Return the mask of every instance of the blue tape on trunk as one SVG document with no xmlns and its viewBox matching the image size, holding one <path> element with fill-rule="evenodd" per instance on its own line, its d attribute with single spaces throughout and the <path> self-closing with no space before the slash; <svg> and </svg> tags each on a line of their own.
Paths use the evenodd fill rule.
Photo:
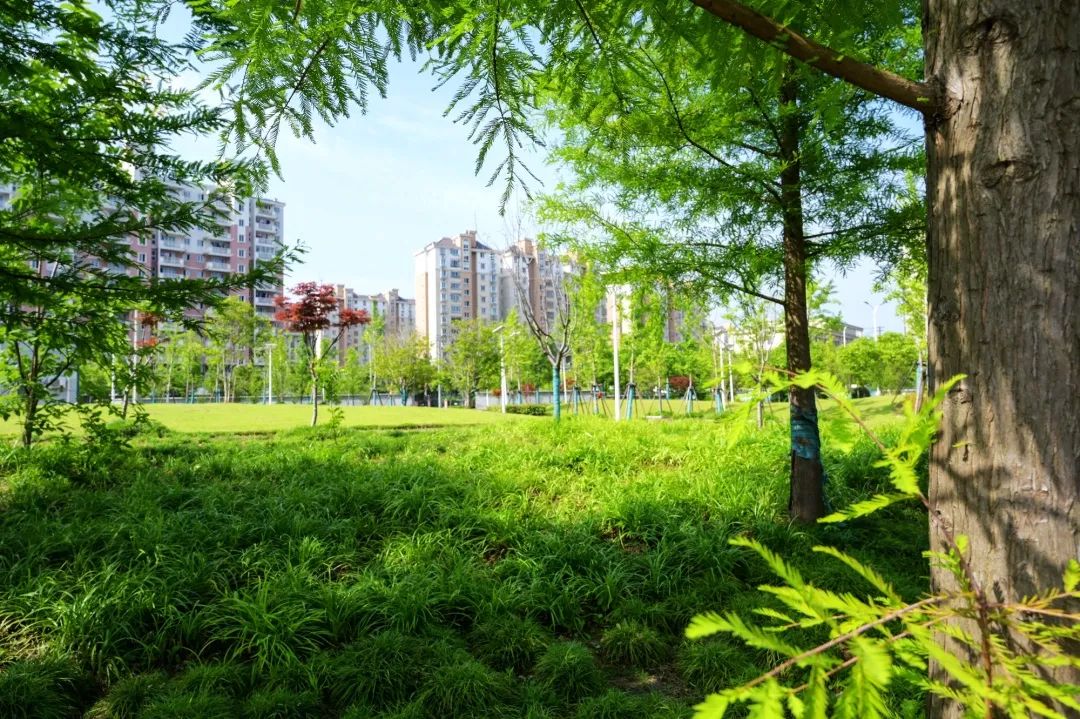
<svg viewBox="0 0 1080 719">
<path fill-rule="evenodd" d="M 797 456 L 807 460 L 820 461 L 820 453 L 821 445 L 816 412 L 806 410 L 796 407 L 791 407 L 791 414 L 790 427 L 792 450 Z"/>
</svg>

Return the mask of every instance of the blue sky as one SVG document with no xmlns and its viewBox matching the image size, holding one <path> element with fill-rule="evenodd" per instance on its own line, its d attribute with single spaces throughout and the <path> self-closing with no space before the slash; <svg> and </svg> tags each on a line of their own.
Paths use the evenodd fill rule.
<svg viewBox="0 0 1080 719">
<path fill-rule="evenodd" d="M 490 170 L 474 175 L 476 149 L 467 138 L 468 129 L 443 116 L 452 89 L 432 90 L 434 79 L 421 73 L 420 63 L 407 62 L 393 66 L 387 98 L 372 97 L 367 115 L 357 113 L 334 126 L 316 125 L 315 141 L 295 138 L 284 129 L 277 145 L 283 177 L 271 179 L 268 195 L 285 202 L 285 234 L 289 243 L 302 242 L 308 250 L 301 264 L 290 271 L 287 282 L 310 280 L 345 284 L 361 292 L 378 292 L 397 287 L 405 297 L 414 296 L 413 253 L 432 240 L 476 228 L 481 240 L 500 247 L 518 233 L 518 220 L 509 221 L 498 214 L 501 185 L 485 186 Z M 880 304 L 884 300 L 872 292 L 875 269 L 866 263 L 843 275 L 829 273 L 837 289 L 837 304 L 846 321 L 871 330 L 873 309 L 865 303 Z M 545 184 L 537 189 L 553 188 L 558 178 L 557 169 L 546 164 L 543 147 L 526 150 L 526 162 Z M 901 330 L 901 323 L 886 304 L 879 309 L 877 324 L 885 330 Z M 535 236 L 539 228 L 524 220 L 520 226 L 522 233 Z M 208 142 L 191 147 L 194 152 L 214 146 Z"/>
</svg>

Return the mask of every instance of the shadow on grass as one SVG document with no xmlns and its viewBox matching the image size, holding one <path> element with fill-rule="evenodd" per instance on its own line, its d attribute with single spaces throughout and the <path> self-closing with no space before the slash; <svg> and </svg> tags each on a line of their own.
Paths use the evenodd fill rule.
<svg viewBox="0 0 1080 719">
<path fill-rule="evenodd" d="M 707 609 L 746 611 L 764 601 L 756 585 L 774 580 L 759 561 L 726 542 L 735 534 L 749 533 L 791 558 L 809 577 L 829 587 L 852 587 L 854 577 L 810 554 L 812 544 L 830 543 L 869 561 L 910 596 L 925 590 L 925 518 L 905 508 L 848 526 L 793 528 L 786 523 L 785 446 L 782 431 L 724 444 L 717 428 L 644 426 L 618 431 L 600 422 L 567 423 L 559 428 L 542 425 L 416 432 L 296 431 L 264 441 L 169 437 L 109 455 L 84 447 L 47 447 L 9 459 L 0 486 L 0 713 L 12 717 L 322 717 L 685 716 L 706 691 L 757 675 L 772 659 L 726 641 L 688 642 L 681 635 L 691 615 Z M 843 503 L 877 488 L 872 451 L 863 445 L 831 462 L 833 498 Z"/>
</svg>

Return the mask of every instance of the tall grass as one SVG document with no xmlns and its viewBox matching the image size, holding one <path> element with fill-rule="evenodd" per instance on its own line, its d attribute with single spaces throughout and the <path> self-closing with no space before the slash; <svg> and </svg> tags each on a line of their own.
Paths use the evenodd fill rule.
<svg viewBox="0 0 1080 719">
<path fill-rule="evenodd" d="M 903 508 L 843 527 L 797 528 L 786 522 L 786 438 L 779 429 L 733 437 L 724 423 L 692 421 L 614 426 L 591 418 L 569 418 L 556 428 L 543 421 L 421 431 L 295 431 L 261 439 L 174 435 L 138 441 L 132 449 L 100 451 L 89 445 L 55 445 L 7 455 L 0 472 L 0 716 L 69 717 L 678 717 L 717 683 L 755 675 L 769 657 L 724 643 L 689 643 L 680 638 L 690 616 L 705 609 L 755 607 L 761 600 L 754 587 L 770 576 L 761 563 L 726 540 L 746 533 L 780 550 L 825 586 L 843 587 L 849 579 L 814 561 L 808 547 L 825 541 L 871 562 L 912 597 L 925 588 L 925 517 Z M 832 503 L 843 505 L 882 486 L 870 445 L 857 444 L 850 453 L 826 456 Z"/>
</svg>

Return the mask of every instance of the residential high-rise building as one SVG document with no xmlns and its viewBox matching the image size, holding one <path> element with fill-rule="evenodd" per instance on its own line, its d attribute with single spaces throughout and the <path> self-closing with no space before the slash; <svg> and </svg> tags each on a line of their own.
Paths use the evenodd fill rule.
<svg viewBox="0 0 1080 719">
<path fill-rule="evenodd" d="M 230 274 L 245 273 L 258 263 L 269 261 L 283 246 L 283 224 L 284 202 L 260 198 L 238 198 L 225 194 L 212 198 L 215 188 L 166 181 L 167 188 L 180 200 L 193 203 L 210 202 L 216 216 L 208 229 L 195 228 L 180 233 L 158 229 L 143 235 L 133 235 L 129 240 L 132 256 L 137 266 L 127 268 L 127 272 L 162 278 L 224 278 Z M 279 275 L 275 281 L 258 285 L 253 294 L 246 289 L 236 291 L 236 296 L 253 305 L 258 313 L 269 318 L 274 312 L 273 297 L 283 293 L 283 275 Z M 0 190 L 0 209 L 10 204 L 18 190 L 15 185 L 1 185 Z M 191 314 L 196 317 L 202 313 L 202 308 L 192 308 Z M 115 271 L 123 271 L 122 266 L 114 266 Z"/>
<path fill-rule="evenodd" d="M 414 255 L 416 286 L 415 315 L 416 331 L 428 339 L 433 359 L 439 359 L 451 339 L 451 323 L 456 320 L 473 319 L 496 321 L 500 318 L 499 303 L 499 257 L 495 250 L 477 241 L 475 230 L 430 243 Z"/>
<path fill-rule="evenodd" d="M 400 297 L 396 288 L 384 293 L 371 295 L 359 293 L 339 283 L 334 290 L 340 307 L 349 309 L 366 311 L 372 319 L 380 316 L 383 321 L 383 330 L 387 336 L 408 337 L 415 332 L 415 300 Z M 344 362 L 350 349 L 356 349 L 361 362 L 369 362 L 371 358 L 371 347 L 365 335 L 371 327 L 363 325 L 356 325 L 346 329 L 338 344 L 339 361 Z"/>
<path fill-rule="evenodd" d="M 526 302 L 540 326 L 550 331 L 555 325 L 560 311 L 559 304 L 565 299 L 566 281 L 573 272 L 559 255 L 540 248 L 533 239 L 524 238 L 499 253 L 500 261 L 499 290 L 499 315 L 503 320 L 515 308 L 522 317 Z"/>
<path fill-rule="evenodd" d="M 392 335 L 400 337 L 408 337 L 416 333 L 416 300 L 401 297 L 397 289 L 393 288 L 384 295 L 386 332 Z"/>
<path fill-rule="evenodd" d="M 284 214 L 284 203 L 277 200 L 271 200 L 264 198 L 251 198 L 246 201 L 245 216 L 239 219 L 239 227 L 247 239 L 247 248 L 240 248 L 241 259 L 247 256 L 249 268 L 261 262 L 268 262 L 285 246 L 283 226 Z M 259 315 L 271 319 L 275 311 L 273 298 L 284 293 L 284 279 L 282 275 L 276 283 L 266 283 L 257 285 L 250 300 Z"/>
</svg>

